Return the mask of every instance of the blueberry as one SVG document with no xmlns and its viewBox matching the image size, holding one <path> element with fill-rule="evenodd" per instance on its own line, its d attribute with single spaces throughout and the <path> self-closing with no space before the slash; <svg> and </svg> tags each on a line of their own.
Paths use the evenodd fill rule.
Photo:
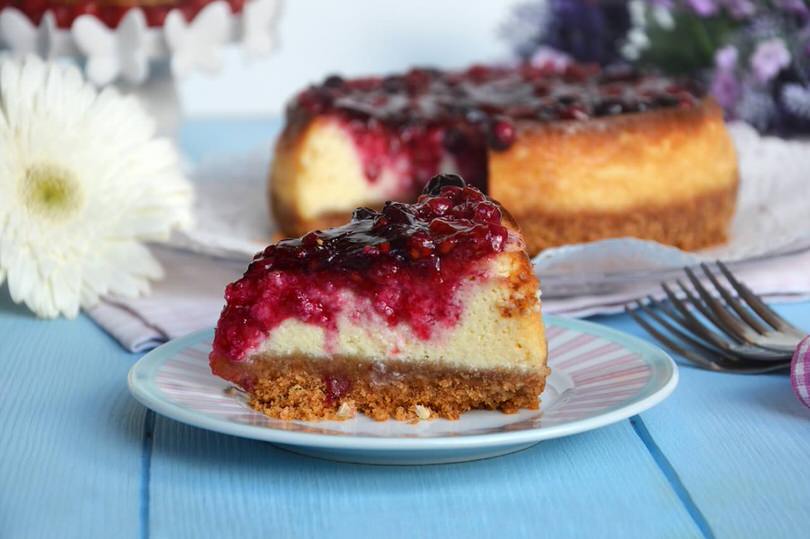
<svg viewBox="0 0 810 539">
<path fill-rule="evenodd" d="M 441 174 L 433 177 L 427 184 L 423 190 L 423 194 L 434 195 L 438 195 L 442 187 L 449 186 L 465 187 L 466 183 L 460 176 L 453 174 Z"/>
<path fill-rule="evenodd" d="M 324 82 L 323 85 L 328 88 L 339 88 L 344 85 L 345 81 L 341 76 L 334 74 L 327 77 Z"/>
<path fill-rule="evenodd" d="M 371 209 L 363 207 L 355 209 L 352 215 L 352 219 L 358 221 L 374 219 L 378 214 L 378 213 Z"/>
</svg>

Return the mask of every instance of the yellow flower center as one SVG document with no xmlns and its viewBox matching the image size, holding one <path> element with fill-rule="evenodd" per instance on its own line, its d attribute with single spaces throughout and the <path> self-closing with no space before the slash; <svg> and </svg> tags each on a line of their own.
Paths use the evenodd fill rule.
<svg viewBox="0 0 810 539">
<path fill-rule="evenodd" d="M 80 209 L 83 196 L 80 184 L 75 175 L 69 170 L 54 164 L 46 163 L 31 165 L 26 171 L 22 184 L 23 198 L 29 211 L 53 218 L 65 218 L 73 214 Z"/>
</svg>

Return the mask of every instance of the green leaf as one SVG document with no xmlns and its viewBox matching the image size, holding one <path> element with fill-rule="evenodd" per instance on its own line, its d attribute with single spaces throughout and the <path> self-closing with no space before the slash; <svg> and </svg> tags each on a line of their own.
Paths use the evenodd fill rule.
<svg viewBox="0 0 810 539">
<path fill-rule="evenodd" d="M 673 12 L 674 26 L 670 28 L 661 27 L 648 12 L 647 17 L 647 35 L 650 41 L 650 46 L 642 51 L 639 63 L 646 66 L 652 66 L 672 74 L 684 74 L 696 72 L 713 66 L 715 51 L 727 43 L 738 26 L 737 22 L 727 17 L 717 16 L 702 18 L 692 13 L 682 12 Z"/>
</svg>

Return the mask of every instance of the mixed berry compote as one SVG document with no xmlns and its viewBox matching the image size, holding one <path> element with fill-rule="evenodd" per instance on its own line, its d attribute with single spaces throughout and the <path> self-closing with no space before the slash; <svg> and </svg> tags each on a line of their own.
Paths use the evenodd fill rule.
<svg viewBox="0 0 810 539">
<path fill-rule="evenodd" d="M 26 15 L 35 25 L 39 25 L 45 13 L 49 11 L 53 13 L 57 27 L 63 29 L 69 29 L 77 17 L 84 15 L 97 16 L 107 27 L 116 28 L 130 9 L 138 8 L 143 11 L 148 27 L 162 27 L 168 13 L 172 10 L 179 9 L 187 21 L 193 20 L 201 10 L 214 0 L 0 0 L 0 10 L 7 7 L 16 8 Z M 246 0 L 227 0 L 232 12 L 237 13 L 242 12 Z"/>
<path fill-rule="evenodd" d="M 561 71 L 526 64 L 509 67 L 475 65 L 463 71 L 442 71 L 431 69 L 413 69 L 404 74 L 381 77 L 346 79 L 334 75 L 300 93 L 288 106 L 287 119 L 291 133 L 300 132 L 313 118 L 328 115 L 340 121 L 353 138 L 362 160 L 368 182 L 375 182 L 384 168 L 396 163 L 415 198 L 424 179 L 440 172 L 447 157 L 452 157 L 459 172 L 469 183 L 485 191 L 487 171 L 487 150 L 504 151 L 514 145 L 520 125 L 539 122 L 584 121 L 592 118 L 674 107 L 692 107 L 701 100 L 705 92 L 692 81 L 674 79 L 625 68 L 602 69 L 587 65 L 571 65 Z"/>
<path fill-rule="evenodd" d="M 461 312 L 456 293 L 463 281 L 486 277 L 487 266 L 481 263 L 506 249 L 523 247 L 505 225 L 500 206 L 456 175 L 443 175 L 432 178 L 415 204 L 387 202 L 380 212 L 365 208 L 356 209 L 349 224 L 324 231 L 314 231 L 300 238 L 283 240 L 256 255 L 243 277 L 225 289 L 226 304 L 217 327 L 212 355 L 239 362 L 276 327 L 289 318 L 324 328 L 328 339 L 336 335 L 338 316 L 350 300 L 354 317 L 372 316 L 393 327 L 401 323 L 407 324 L 419 339 L 429 339 L 437 328 L 452 327 L 459 319 Z"/>
</svg>

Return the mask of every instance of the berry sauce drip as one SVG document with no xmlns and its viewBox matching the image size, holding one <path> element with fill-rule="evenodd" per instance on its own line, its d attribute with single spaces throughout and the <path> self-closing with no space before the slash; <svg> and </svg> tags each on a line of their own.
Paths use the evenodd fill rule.
<svg viewBox="0 0 810 539">
<path fill-rule="evenodd" d="M 140 8 L 144 13 L 148 27 L 162 27 L 170 10 L 178 9 L 189 23 L 198 15 L 201 10 L 214 0 L 152 0 L 140 2 L 136 0 L 0 0 L 0 10 L 7 7 L 13 7 L 24 13 L 35 25 L 39 25 L 45 13 L 49 11 L 53 13 L 57 28 L 69 29 L 79 16 L 90 15 L 99 18 L 108 28 L 116 28 L 130 9 Z M 245 0 L 227 0 L 232 13 L 240 13 L 244 8 Z"/>
<path fill-rule="evenodd" d="M 368 308 L 364 315 L 379 316 L 391 327 L 405 322 L 420 339 L 429 339 L 437 327 L 453 327 L 462 312 L 454 296 L 462 281 L 484 275 L 485 268 L 478 262 L 504 250 L 511 235 L 502 222 L 502 214 L 498 205 L 456 175 L 442 175 L 432 178 L 415 204 L 388 202 L 380 212 L 365 208 L 356 209 L 351 221 L 343 226 L 323 231 L 314 231 L 300 238 L 284 240 L 256 255 L 243 277 L 225 289 L 226 304 L 217 327 L 212 355 L 239 361 L 276 327 L 289 317 L 326 329 L 327 341 L 336 334 L 338 316 L 344 307 L 345 291 L 350 289 Z"/>
<path fill-rule="evenodd" d="M 441 171 L 443 156 L 452 155 L 460 174 L 471 184 L 485 191 L 487 170 L 486 149 L 507 150 L 516 141 L 517 125 L 522 121 L 581 121 L 593 118 L 665 108 L 695 106 L 705 93 L 692 83 L 626 69 L 601 69 L 595 66 L 571 65 L 561 72 L 538 66 L 498 67 L 476 65 L 464 71 L 448 72 L 429 69 L 413 69 L 402 75 L 347 80 L 334 75 L 300 93 L 287 108 L 288 122 L 293 130 L 302 128 L 316 115 L 331 114 L 341 119 L 353 137 L 364 164 L 367 179 L 374 183 L 386 166 L 397 168 L 402 173 L 405 190 L 410 188 L 414 199 L 423 180 Z"/>
</svg>

